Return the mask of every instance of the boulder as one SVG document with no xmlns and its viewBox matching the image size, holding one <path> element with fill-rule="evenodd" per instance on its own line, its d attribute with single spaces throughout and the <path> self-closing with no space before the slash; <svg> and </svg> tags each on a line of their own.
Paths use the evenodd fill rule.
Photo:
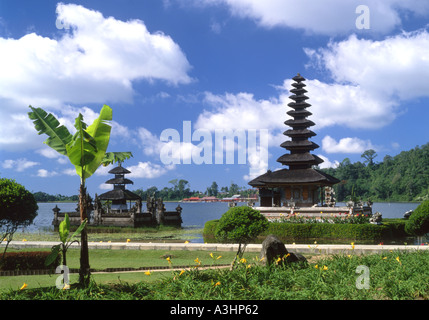
<svg viewBox="0 0 429 320">
<path fill-rule="evenodd" d="M 290 262 L 302 261 L 306 261 L 306 258 L 300 254 L 296 253 L 288 252 L 288 251 L 282 241 L 281 241 L 274 235 L 268 235 L 262 244 L 262 249 L 259 258 L 266 264 L 264 265 L 269 265 L 275 263 L 279 257 L 282 258 L 286 256 L 285 262 L 289 263 Z"/>
</svg>

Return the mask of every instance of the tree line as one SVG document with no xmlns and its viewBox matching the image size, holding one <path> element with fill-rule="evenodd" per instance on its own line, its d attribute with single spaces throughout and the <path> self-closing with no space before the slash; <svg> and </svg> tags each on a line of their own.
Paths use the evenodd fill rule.
<svg viewBox="0 0 429 320">
<path fill-rule="evenodd" d="M 146 200 L 148 196 L 154 196 L 157 198 L 161 198 L 166 201 L 178 201 L 185 198 L 194 197 L 214 196 L 220 198 L 230 197 L 234 195 L 239 194 L 245 197 L 248 197 L 256 192 L 255 190 L 250 190 L 245 187 L 241 187 L 232 181 L 230 185 L 219 188 L 218 184 L 214 181 L 205 191 L 192 190 L 188 181 L 184 179 L 175 179 L 168 182 L 172 185 L 170 186 L 159 189 L 155 186 L 150 187 L 145 190 L 141 188 L 131 191 L 139 195 L 144 200 Z M 33 195 L 37 202 L 78 202 L 78 195 L 66 196 L 60 194 L 52 195 L 41 191 L 33 193 Z"/>
<path fill-rule="evenodd" d="M 429 199 L 429 142 L 421 147 L 417 146 L 409 151 L 404 151 L 393 157 L 387 154 L 380 163 L 376 161 L 377 153 L 372 149 L 365 151 L 361 156 L 364 160 L 352 163 L 349 158 L 345 158 L 336 168 L 323 169 L 323 171 L 342 181 L 333 187 L 336 193 L 337 201 L 347 201 L 352 196 L 365 200 L 371 199 L 373 201 L 421 201 Z"/>
<path fill-rule="evenodd" d="M 153 186 L 145 190 L 141 188 L 133 191 L 135 193 L 139 195 L 144 201 L 149 196 L 161 197 L 164 201 L 177 201 L 186 198 L 195 197 L 214 196 L 220 199 L 238 194 L 247 197 L 257 192 L 254 190 L 250 190 L 245 187 L 241 187 L 232 181 L 229 187 L 227 186 L 219 188 L 218 184 L 215 181 L 204 191 L 191 190 L 189 182 L 183 179 L 175 179 L 168 182 L 173 185 L 170 187 L 165 187 L 159 190 L 157 187 Z"/>
<path fill-rule="evenodd" d="M 38 192 L 33 193 L 34 199 L 38 202 L 77 202 L 79 198 L 79 196 L 77 195 L 67 196 L 59 194 L 53 195 L 43 192 Z"/>
</svg>

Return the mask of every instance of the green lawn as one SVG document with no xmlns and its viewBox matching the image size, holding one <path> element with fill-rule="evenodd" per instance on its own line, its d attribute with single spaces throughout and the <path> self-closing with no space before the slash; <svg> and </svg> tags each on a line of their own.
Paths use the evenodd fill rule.
<svg viewBox="0 0 429 320">
<path fill-rule="evenodd" d="M 130 239 L 133 241 L 154 241 L 158 242 L 167 241 L 183 241 L 195 239 L 202 234 L 202 229 L 184 229 L 166 226 L 159 226 L 161 227 L 131 228 L 107 227 L 89 228 L 88 233 L 88 241 L 106 241 L 121 242 Z M 16 232 L 14 235 L 13 240 L 21 241 L 24 239 L 30 241 L 58 241 L 59 239 L 58 232 L 47 232 Z"/>
<path fill-rule="evenodd" d="M 143 272 L 102 273 L 104 274 L 93 273 L 93 279 L 98 283 L 106 283 L 122 281 L 133 283 L 141 281 L 154 281 L 172 273 L 171 268 L 175 268 L 187 266 L 192 267 L 198 265 L 194 260 L 198 258 L 202 266 L 209 266 L 219 264 L 229 264 L 234 259 L 235 252 L 213 252 L 213 259 L 210 255 L 211 252 L 203 251 L 193 251 L 179 250 L 175 251 L 157 250 L 123 250 L 93 249 L 89 251 L 90 264 L 91 268 L 101 271 L 108 268 L 136 268 L 147 267 L 151 272 L 149 277 Z M 20 288 L 25 283 L 29 286 L 26 288 L 36 288 L 55 285 L 58 274 L 50 275 L 36 275 L 6 276 L 0 277 L 0 292 L 11 289 L 15 290 Z M 67 253 L 67 263 L 69 268 L 79 269 L 79 257 L 80 253 L 79 249 L 69 249 Z M 71 274 L 70 281 L 72 284 L 78 280 L 78 274 Z M 164 267 L 168 269 L 160 271 L 155 271 L 150 267 Z M 25 249 L 25 251 L 48 251 L 51 249 Z M 165 259 L 170 256 L 171 264 Z M 18 251 L 10 249 L 8 252 Z M 220 256 L 221 258 L 215 259 Z"/>
</svg>

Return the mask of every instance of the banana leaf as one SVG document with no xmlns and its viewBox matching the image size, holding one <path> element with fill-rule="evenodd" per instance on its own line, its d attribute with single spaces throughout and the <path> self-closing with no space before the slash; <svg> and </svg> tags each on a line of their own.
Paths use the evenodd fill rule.
<svg viewBox="0 0 429 320">
<path fill-rule="evenodd" d="M 67 156 L 66 146 L 72 141 L 72 136 L 66 127 L 60 124 L 58 120 L 51 114 L 49 114 L 40 108 L 33 108 L 31 105 L 30 107 L 32 111 L 28 113 L 29 117 L 33 121 L 35 128 L 38 132 L 39 135 L 43 134 L 47 134 L 49 137 L 44 143 L 51 147 L 53 149 L 62 154 Z"/>
</svg>

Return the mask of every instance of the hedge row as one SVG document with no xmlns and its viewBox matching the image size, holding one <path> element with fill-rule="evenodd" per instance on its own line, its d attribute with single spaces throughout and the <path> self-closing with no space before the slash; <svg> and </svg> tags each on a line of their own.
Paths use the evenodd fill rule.
<svg viewBox="0 0 429 320">
<path fill-rule="evenodd" d="M 11 270 L 15 271 L 20 270 L 33 270 L 48 269 L 44 264 L 47 256 L 51 253 L 48 251 L 33 251 L 31 252 L 6 252 L 4 257 L 5 258 L 1 259 L 2 254 L 0 254 L 0 270 L 6 271 L 7 270 Z M 60 256 L 59 255 L 56 262 L 51 266 L 54 268 L 59 265 L 60 260 Z"/>
<path fill-rule="evenodd" d="M 267 230 L 254 242 L 259 242 L 269 234 L 273 234 L 285 241 L 301 241 L 318 239 L 325 240 L 355 240 L 376 241 L 399 238 L 406 236 L 404 230 L 405 220 L 397 219 L 387 222 L 382 225 L 366 224 L 340 224 L 318 223 L 305 223 L 301 224 L 295 223 L 291 223 L 271 222 Z M 219 220 L 212 220 L 205 223 L 203 232 L 204 242 L 215 242 L 214 232 Z"/>
</svg>

